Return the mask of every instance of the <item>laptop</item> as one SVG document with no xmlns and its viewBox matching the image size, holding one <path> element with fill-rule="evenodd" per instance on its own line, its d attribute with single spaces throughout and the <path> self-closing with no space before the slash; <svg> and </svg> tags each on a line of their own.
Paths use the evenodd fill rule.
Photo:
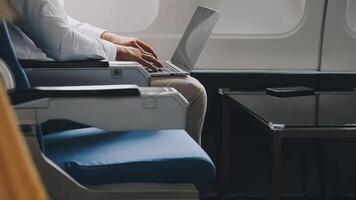
<svg viewBox="0 0 356 200">
<path fill-rule="evenodd" d="M 213 29 L 220 15 L 220 11 L 213 10 L 202 6 L 198 6 L 176 49 L 170 61 L 163 61 L 161 62 L 163 66 L 158 72 L 150 72 L 152 77 L 161 76 L 185 76 L 189 75 L 198 59 Z"/>
</svg>

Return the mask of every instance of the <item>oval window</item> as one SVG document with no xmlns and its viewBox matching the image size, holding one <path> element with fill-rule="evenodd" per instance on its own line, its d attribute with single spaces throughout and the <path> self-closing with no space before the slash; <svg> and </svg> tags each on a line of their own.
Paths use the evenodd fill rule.
<svg viewBox="0 0 356 200">
<path fill-rule="evenodd" d="M 354 0 L 349 0 L 347 1 L 346 14 L 346 22 L 350 30 L 351 29 L 356 35 L 356 1 Z"/>
<path fill-rule="evenodd" d="M 283 34 L 288 32 L 295 28 L 302 20 L 305 12 L 306 4 L 306 0 L 218 0 L 197 0 L 196 5 L 200 4 L 220 10 L 223 13 L 216 26 L 213 32 L 217 34 L 236 34 L 240 35 L 271 34 Z"/>
</svg>

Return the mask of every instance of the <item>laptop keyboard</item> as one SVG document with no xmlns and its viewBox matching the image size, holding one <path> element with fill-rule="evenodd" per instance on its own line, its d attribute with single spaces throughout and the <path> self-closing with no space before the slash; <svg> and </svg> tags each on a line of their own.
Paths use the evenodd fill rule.
<svg viewBox="0 0 356 200">
<path fill-rule="evenodd" d="M 150 73 L 156 73 L 154 74 L 161 73 L 174 73 L 181 72 L 170 65 L 166 62 L 162 61 L 161 63 L 163 67 L 159 68 L 161 70 L 156 72 L 155 72 L 151 70 L 148 68 L 145 69 Z"/>
</svg>

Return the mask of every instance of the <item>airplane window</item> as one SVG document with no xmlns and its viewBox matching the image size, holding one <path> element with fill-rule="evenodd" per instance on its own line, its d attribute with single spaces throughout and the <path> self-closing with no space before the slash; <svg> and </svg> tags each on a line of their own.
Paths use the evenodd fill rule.
<svg viewBox="0 0 356 200">
<path fill-rule="evenodd" d="M 220 19 L 213 32 L 217 34 L 249 34 L 247 35 L 256 34 L 281 34 L 289 32 L 299 24 L 303 17 L 306 5 L 306 0 L 263 0 L 265 1 L 257 0 L 197 0 L 196 3 L 217 9 L 223 12 L 223 14 Z"/>
<path fill-rule="evenodd" d="M 346 14 L 346 22 L 349 28 L 356 34 L 356 1 L 354 0 L 349 0 L 347 1 Z"/>
<path fill-rule="evenodd" d="M 96 25 L 109 30 L 123 33 L 124 32 L 137 32 L 145 29 L 153 23 L 158 13 L 159 7 L 159 0 L 144 0 L 146 1 L 138 0 L 84 0 L 86 1 L 78 0 L 65 0 L 66 8 L 69 15 L 80 21 L 87 22 L 91 24 Z"/>
</svg>

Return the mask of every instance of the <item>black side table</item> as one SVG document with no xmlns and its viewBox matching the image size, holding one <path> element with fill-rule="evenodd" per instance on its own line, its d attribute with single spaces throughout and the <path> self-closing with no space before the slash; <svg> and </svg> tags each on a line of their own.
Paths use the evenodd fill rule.
<svg viewBox="0 0 356 200">
<path fill-rule="evenodd" d="M 229 169 L 230 147 L 231 129 L 233 110 L 237 112 L 244 112 L 253 118 L 256 125 L 261 126 L 272 139 L 272 160 L 270 186 L 270 200 L 279 200 L 281 197 L 281 182 L 282 144 L 285 139 L 319 139 L 356 138 L 356 92 L 330 92 L 316 93 L 315 95 L 294 97 L 279 98 L 268 95 L 264 92 L 236 92 L 225 90 L 220 90 L 223 100 L 223 131 L 221 149 L 222 157 L 220 171 L 220 195 L 224 196 L 224 188 L 228 179 L 230 171 Z"/>
</svg>

